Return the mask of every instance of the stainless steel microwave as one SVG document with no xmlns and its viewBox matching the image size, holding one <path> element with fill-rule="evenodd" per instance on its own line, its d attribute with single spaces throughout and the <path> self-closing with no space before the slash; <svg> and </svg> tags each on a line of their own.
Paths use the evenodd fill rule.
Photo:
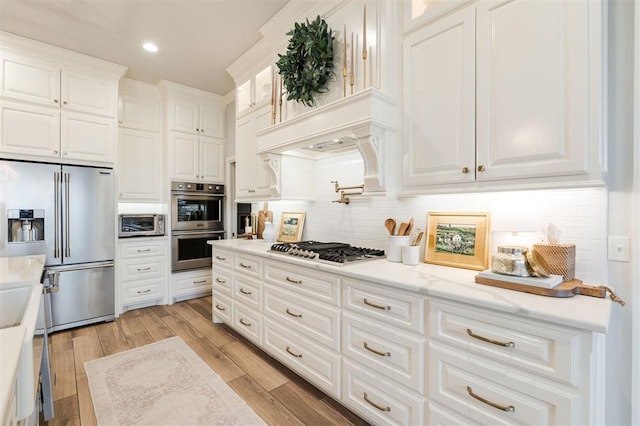
<svg viewBox="0 0 640 426">
<path fill-rule="evenodd" d="M 161 236 L 165 235 L 165 215 L 161 214 L 119 214 L 118 233 L 119 238 L 134 237 Z"/>
</svg>

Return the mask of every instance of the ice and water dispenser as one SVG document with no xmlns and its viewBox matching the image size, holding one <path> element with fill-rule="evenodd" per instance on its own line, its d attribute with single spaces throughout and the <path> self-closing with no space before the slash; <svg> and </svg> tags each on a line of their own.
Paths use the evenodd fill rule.
<svg viewBox="0 0 640 426">
<path fill-rule="evenodd" d="M 11 209 L 7 211 L 8 225 L 8 243 L 44 241 L 44 209 Z"/>
</svg>

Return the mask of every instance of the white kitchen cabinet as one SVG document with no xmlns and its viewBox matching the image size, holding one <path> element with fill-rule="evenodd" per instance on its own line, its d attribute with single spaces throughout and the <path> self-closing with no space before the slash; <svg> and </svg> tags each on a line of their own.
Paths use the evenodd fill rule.
<svg viewBox="0 0 640 426">
<path fill-rule="evenodd" d="M 162 132 L 162 100 L 156 86 L 150 84 L 124 78 L 120 82 L 119 88 L 118 107 L 118 122 L 120 127 L 153 132 Z"/>
<path fill-rule="evenodd" d="M 233 269 L 234 261 L 232 252 L 214 247 L 212 255 L 212 313 L 214 322 L 224 322 L 231 327 L 233 321 L 232 312 L 233 307 L 232 290 L 234 273 Z"/>
<path fill-rule="evenodd" d="M 116 308 L 119 314 L 131 309 L 147 306 L 166 303 L 167 275 L 166 271 L 167 251 L 168 246 L 166 238 L 156 237 L 154 238 L 144 238 L 122 239 L 118 240 L 118 250 L 116 264 L 119 270 L 117 288 L 120 295 Z"/>
<path fill-rule="evenodd" d="M 241 200 L 258 200 L 270 198 L 270 178 L 264 164 L 264 160 L 256 153 L 256 132 L 269 126 L 271 118 L 271 112 L 270 107 L 264 107 L 241 119 L 237 119 L 236 128 L 236 199 Z"/>
<path fill-rule="evenodd" d="M 267 66 L 251 76 L 237 85 L 236 92 L 236 115 L 240 116 L 253 110 L 258 110 L 263 106 L 271 103 L 273 71 L 271 66 Z"/>
<path fill-rule="evenodd" d="M 117 134 L 115 122 L 113 118 L 102 117 L 79 113 L 62 111 L 61 116 L 61 134 L 60 155 L 62 159 L 68 159 L 80 160 L 93 163 L 113 163 L 115 159 L 115 145 Z"/>
<path fill-rule="evenodd" d="M 207 105 L 205 100 L 198 102 L 198 99 L 171 99 L 169 102 L 169 130 L 218 138 L 225 138 L 224 125 L 224 109 L 219 106 Z"/>
<path fill-rule="evenodd" d="M 408 35 L 404 43 L 404 128 L 408 131 L 403 148 L 402 188 L 408 193 L 431 189 L 438 185 L 461 184 L 461 188 L 486 186 L 485 181 L 498 187 L 511 184 L 515 178 L 522 184 L 552 185 L 558 182 L 599 181 L 601 177 L 598 162 L 602 121 L 600 109 L 604 71 L 601 64 L 603 3 L 597 2 L 531 1 L 525 0 L 505 1 L 482 0 L 435 21 Z"/>
<path fill-rule="evenodd" d="M 162 202 L 164 193 L 163 188 L 163 164 L 164 160 L 161 133 L 120 127 L 119 131 L 118 144 L 118 201 Z"/>
<path fill-rule="evenodd" d="M 169 158 L 171 158 L 169 168 L 172 179 L 189 181 L 194 180 L 215 183 L 222 183 L 224 180 L 224 140 L 191 134 L 176 132 L 169 132 L 168 138 L 170 151 Z"/>
<path fill-rule="evenodd" d="M 175 302 L 203 296 L 211 294 L 212 290 L 212 277 L 211 270 L 203 269 L 197 269 L 199 270 L 194 270 L 176 273 L 171 273 L 170 284 L 170 293 L 169 298 L 171 302 Z"/>
</svg>

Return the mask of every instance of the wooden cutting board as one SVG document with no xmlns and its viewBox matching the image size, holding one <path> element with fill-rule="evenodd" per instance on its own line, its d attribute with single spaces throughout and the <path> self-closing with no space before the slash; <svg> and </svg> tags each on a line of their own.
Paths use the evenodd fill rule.
<svg viewBox="0 0 640 426">
<path fill-rule="evenodd" d="M 258 239 L 262 239 L 263 237 L 262 235 L 265 227 L 264 223 L 268 221 L 268 222 L 272 222 L 272 216 L 273 216 L 272 212 L 268 210 L 268 204 L 266 201 L 263 206 L 263 209 L 258 212 L 257 221 L 257 231 L 256 229 Z"/>
<path fill-rule="evenodd" d="M 546 296 L 553 297 L 564 298 L 571 297 L 577 294 L 601 298 L 606 298 L 606 289 L 603 287 L 597 287 L 584 285 L 582 281 L 578 279 L 564 282 L 553 288 L 545 288 L 508 282 L 499 280 L 491 279 L 475 275 L 475 283 L 496 287 Z"/>
</svg>

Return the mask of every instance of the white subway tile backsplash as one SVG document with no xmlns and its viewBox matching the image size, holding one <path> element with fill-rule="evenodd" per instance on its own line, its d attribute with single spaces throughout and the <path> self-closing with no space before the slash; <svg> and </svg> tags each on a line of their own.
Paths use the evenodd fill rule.
<svg viewBox="0 0 640 426">
<path fill-rule="evenodd" d="M 274 213 L 274 222 L 279 225 L 282 211 L 306 211 L 306 217 L 303 238 L 326 241 L 340 241 L 366 247 L 386 248 L 387 232 L 383 225 L 386 217 L 393 217 L 399 222 L 414 218 L 415 226 L 426 230 L 428 211 L 450 211 L 489 212 L 491 216 L 491 252 L 495 252 L 497 245 L 521 240 L 523 245 L 530 245 L 541 240 L 540 230 L 552 223 L 561 230 L 561 242 L 570 242 L 576 244 L 576 277 L 588 283 L 606 283 L 607 192 L 603 189 L 583 189 L 520 191 L 433 195 L 405 198 L 385 196 L 363 198 L 356 195 L 350 196 L 352 202 L 348 205 L 331 202 L 339 198 L 331 181 L 338 180 L 341 186 L 362 185 L 363 167 L 359 153 L 351 153 L 316 161 L 317 200 L 313 202 L 270 202 L 269 207 Z M 254 210 L 260 209 L 262 205 L 255 205 Z"/>
</svg>

